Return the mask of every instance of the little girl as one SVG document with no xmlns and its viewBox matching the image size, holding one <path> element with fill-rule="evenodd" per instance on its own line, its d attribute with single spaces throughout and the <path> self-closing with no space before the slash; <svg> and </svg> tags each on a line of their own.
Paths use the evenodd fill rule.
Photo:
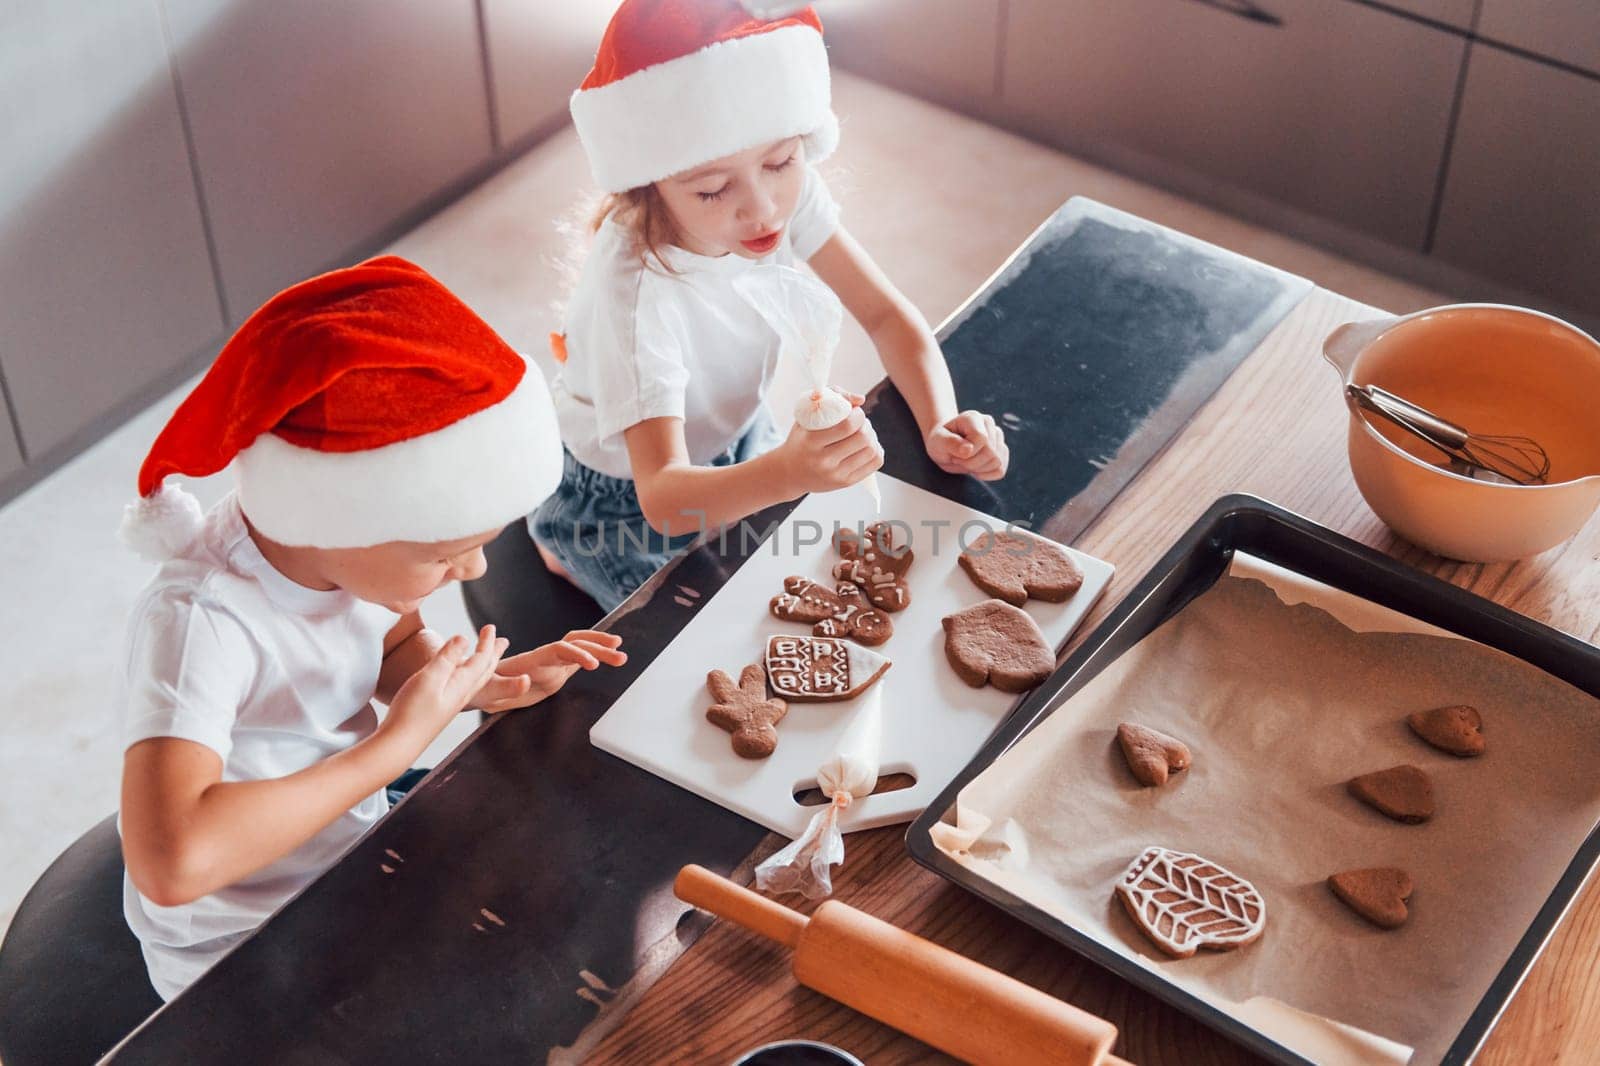
<svg viewBox="0 0 1600 1066">
<path fill-rule="evenodd" d="M 528 520 L 544 560 L 611 610 L 700 532 L 738 521 L 778 502 L 856 484 L 882 466 L 882 450 L 854 395 L 850 417 L 830 429 L 779 431 L 763 403 L 778 357 L 779 338 L 734 284 L 758 264 L 808 265 L 868 332 L 890 377 L 915 414 L 931 459 L 945 470 L 991 480 L 1004 476 L 1009 458 L 1002 432 L 986 413 L 959 410 L 943 355 L 925 320 L 838 223 L 839 210 L 815 167 L 839 140 L 821 24 L 811 8 L 777 20 L 756 17 L 736 0 L 624 0 L 606 30 L 592 71 L 571 100 L 571 111 L 596 181 L 608 195 L 596 221 L 594 240 L 553 347 L 563 367 L 553 389 L 566 454 L 561 486 Z"/>
</svg>

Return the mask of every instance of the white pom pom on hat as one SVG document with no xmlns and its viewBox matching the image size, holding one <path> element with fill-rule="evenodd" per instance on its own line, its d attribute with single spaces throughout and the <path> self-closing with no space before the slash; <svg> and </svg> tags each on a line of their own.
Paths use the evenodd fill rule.
<svg viewBox="0 0 1600 1066">
<path fill-rule="evenodd" d="M 153 493 L 125 506 L 119 532 L 120 539 L 148 561 L 160 563 L 181 554 L 192 544 L 203 528 L 204 516 L 199 502 L 192 494 L 170 483 L 164 483 Z"/>
</svg>

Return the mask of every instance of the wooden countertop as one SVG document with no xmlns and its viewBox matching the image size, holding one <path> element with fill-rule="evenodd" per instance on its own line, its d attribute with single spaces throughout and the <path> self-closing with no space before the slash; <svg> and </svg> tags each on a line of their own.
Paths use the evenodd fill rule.
<svg viewBox="0 0 1600 1066">
<path fill-rule="evenodd" d="M 1284 319 L 1193 420 L 1075 543 L 1118 567 L 1113 586 L 1079 632 L 1086 635 L 1217 497 L 1232 492 L 1252 492 L 1410 564 L 1593 644 L 1600 635 L 1600 520 L 1591 521 L 1575 539 L 1532 560 L 1490 566 L 1453 563 L 1429 555 L 1395 538 L 1366 507 L 1351 477 L 1345 455 L 1346 413 L 1334 371 L 1320 358 L 1321 339 L 1338 324 L 1378 312 L 1325 290 L 1316 290 Z M 903 826 L 850 836 L 847 862 L 835 881 L 835 898 L 987 964 L 1113 1021 L 1121 1031 L 1117 1052 L 1137 1064 L 1203 1066 L 1257 1061 L 1252 1054 L 911 862 L 903 847 Z M 638 1000 L 587 1060 L 594 1063 L 729 1062 L 739 1053 L 772 1040 L 803 1037 L 837 1044 L 874 1066 L 950 1061 L 924 1045 L 795 984 L 787 952 L 719 921 Z M 1495 1065 L 1583 1060 L 1600 1044 L 1600 981 L 1592 980 L 1593 959 L 1600 955 L 1600 892 L 1588 883 L 1485 1045 L 1477 1062 Z"/>
</svg>

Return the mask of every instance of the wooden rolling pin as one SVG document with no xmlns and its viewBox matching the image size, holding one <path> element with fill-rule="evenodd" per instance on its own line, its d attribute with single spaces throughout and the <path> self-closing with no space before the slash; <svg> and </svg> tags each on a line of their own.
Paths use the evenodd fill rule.
<svg viewBox="0 0 1600 1066">
<path fill-rule="evenodd" d="M 1108 1056 L 1118 1032 L 1112 1024 L 1001 973 L 832 899 L 821 904 L 810 919 L 696 865 L 687 865 L 678 874 L 673 887 L 677 898 L 794 949 L 793 972 L 799 983 L 961 1059 L 977 1064 L 1099 1066 L 1118 1061 Z"/>
</svg>

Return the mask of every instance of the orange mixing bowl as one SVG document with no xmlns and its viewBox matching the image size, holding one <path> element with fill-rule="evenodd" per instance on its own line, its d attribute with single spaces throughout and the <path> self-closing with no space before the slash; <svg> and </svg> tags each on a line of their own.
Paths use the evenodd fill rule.
<svg viewBox="0 0 1600 1066">
<path fill-rule="evenodd" d="M 1435 308 L 1404 316 L 1345 324 L 1332 332 L 1324 342 L 1324 356 L 1342 375 L 1341 384 L 1377 385 L 1479 434 L 1524 435 L 1541 443 L 1551 456 L 1551 472 L 1545 484 L 1517 485 L 1476 480 L 1445 468 L 1446 457 L 1422 441 L 1381 419 L 1371 420 L 1349 399 L 1348 454 L 1357 486 L 1374 512 L 1399 535 L 1434 553 L 1458 560 L 1492 562 L 1533 556 L 1573 536 L 1600 505 L 1600 342 L 1569 324 L 1536 311 L 1500 305 L 1468 304 Z"/>
</svg>

